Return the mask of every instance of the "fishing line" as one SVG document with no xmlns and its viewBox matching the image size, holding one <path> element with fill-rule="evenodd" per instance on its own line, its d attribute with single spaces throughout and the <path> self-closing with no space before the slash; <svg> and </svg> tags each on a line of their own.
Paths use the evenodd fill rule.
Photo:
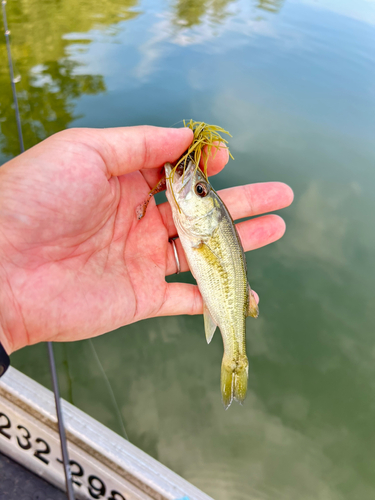
<svg viewBox="0 0 375 500">
<path fill-rule="evenodd" d="M 72 478 L 70 468 L 65 431 L 61 406 L 61 401 L 59 392 L 58 381 L 52 343 L 48 341 L 48 351 L 51 375 L 55 400 L 55 404 L 59 431 L 65 477 L 68 500 L 75 500 L 73 489 Z M 14 78 L 13 62 L 12 60 L 9 35 L 10 35 L 10 31 L 8 27 L 6 12 L 6 0 L 2 0 L 2 7 L 3 21 L 5 33 L 8 61 L 15 110 L 18 134 L 21 153 L 25 151 L 22 132 L 21 121 L 16 90 L 15 83 L 20 80 Z"/>
<path fill-rule="evenodd" d="M 183 119 L 179 120 L 176 122 L 168 126 L 171 127 L 175 127 L 175 126 L 183 123 Z"/>
<path fill-rule="evenodd" d="M 122 415 L 116 400 L 114 392 L 111 384 L 106 374 L 103 366 L 98 355 L 93 342 L 91 339 L 88 339 L 93 352 L 95 358 L 98 364 L 107 386 L 111 399 L 116 411 L 118 420 L 122 431 L 122 433 L 126 440 L 130 441 L 129 440 L 125 427 Z"/>
</svg>

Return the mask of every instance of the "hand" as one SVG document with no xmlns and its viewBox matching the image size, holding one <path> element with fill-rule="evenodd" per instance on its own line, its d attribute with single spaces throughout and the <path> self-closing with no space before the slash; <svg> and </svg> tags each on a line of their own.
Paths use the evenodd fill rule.
<svg viewBox="0 0 375 500">
<path fill-rule="evenodd" d="M 70 341 L 92 337 L 142 319 L 157 316 L 202 313 L 202 300 L 197 286 L 180 283 L 166 283 L 165 276 L 176 272 L 176 264 L 169 238 L 177 236 L 168 202 L 158 206 L 151 200 L 145 217 L 139 222 L 136 217 L 136 209 L 160 178 L 164 162 L 174 162 L 187 148 L 193 139 L 190 129 L 166 129 L 147 126 L 99 130 L 91 129 L 72 129 L 56 134 L 1 167 L 0 174 L 0 341 L 8 353 L 27 345 L 49 340 Z M 256 215 L 285 207 L 291 203 L 293 195 L 289 187 L 280 183 L 264 183 L 225 189 L 220 195 L 235 219 Z M 285 229 L 284 221 L 276 215 L 266 215 L 237 225 L 245 252 L 269 244 L 282 236 Z M 219 150 L 217 155 L 208 162 L 210 175 L 222 170 L 229 156 L 225 150 Z M 189 269 L 178 239 L 177 245 L 182 271 Z"/>
</svg>

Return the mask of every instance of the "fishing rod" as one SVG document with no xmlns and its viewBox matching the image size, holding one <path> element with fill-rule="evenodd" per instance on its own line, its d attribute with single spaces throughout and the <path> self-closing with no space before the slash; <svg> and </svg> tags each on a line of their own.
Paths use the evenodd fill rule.
<svg viewBox="0 0 375 500">
<path fill-rule="evenodd" d="M 12 91 L 16 117 L 17 127 L 21 153 L 25 152 L 21 125 L 21 123 L 18 102 L 15 83 L 16 83 L 14 76 L 13 64 L 12 60 L 9 34 L 10 36 L 10 31 L 8 28 L 6 12 L 6 0 L 2 0 L 2 10 L 4 27 L 8 60 Z"/>
<path fill-rule="evenodd" d="M 49 360 L 55 403 L 60 441 L 66 485 L 66 491 L 68 500 L 75 500 L 67 446 L 67 443 L 63 418 L 56 366 L 52 342 L 47 342 Z M 14 73 L 9 34 L 10 36 L 10 31 L 8 27 L 6 12 L 6 0 L 2 0 L 2 10 L 8 59 L 9 71 L 10 75 L 17 126 L 18 135 L 21 153 L 25 152 L 21 123 L 16 87 L 16 81 Z"/>
<path fill-rule="evenodd" d="M 59 391 L 58 380 L 53 349 L 53 342 L 47 342 L 48 351 L 51 375 L 52 379 L 53 389 L 55 399 L 55 403 L 61 447 L 67 493 L 68 500 L 75 500 L 69 459 L 65 430 L 61 405 L 61 401 Z"/>
</svg>

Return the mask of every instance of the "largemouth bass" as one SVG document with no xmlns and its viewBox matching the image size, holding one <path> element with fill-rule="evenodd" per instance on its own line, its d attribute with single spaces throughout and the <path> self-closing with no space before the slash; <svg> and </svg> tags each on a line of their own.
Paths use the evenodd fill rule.
<svg viewBox="0 0 375 500">
<path fill-rule="evenodd" d="M 207 342 L 210 342 L 218 325 L 222 334 L 224 349 L 221 371 L 221 391 L 224 405 L 227 409 L 234 399 L 240 403 L 244 401 L 247 391 L 248 369 L 248 359 L 246 353 L 246 316 L 258 317 L 258 307 L 247 280 L 246 260 L 239 237 L 233 221 L 226 207 L 203 173 L 196 165 L 190 157 L 185 168 L 180 165 L 176 170 L 170 163 L 164 164 L 167 182 L 167 197 L 172 209 L 174 222 L 192 273 L 196 280 L 204 302 L 204 323 Z"/>
</svg>

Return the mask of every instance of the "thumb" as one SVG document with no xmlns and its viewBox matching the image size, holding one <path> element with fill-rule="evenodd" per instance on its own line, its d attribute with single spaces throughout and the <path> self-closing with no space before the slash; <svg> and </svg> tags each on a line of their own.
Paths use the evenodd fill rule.
<svg viewBox="0 0 375 500">
<path fill-rule="evenodd" d="M 124 127 L 101 129 L 71 129 L 64 132 L 66 134 L 75 134 L 74 139 L 96 150 L 103 159 L 107 172 L 111 176 L 120 176 L 137 170 L 161 167 L 165 162 L 174 162 L 189 146 L 193 139 L 193 132 L 187 128 L 165 128 L 149 126 L 137 126 L 135 127 Z"/>
</svg>

